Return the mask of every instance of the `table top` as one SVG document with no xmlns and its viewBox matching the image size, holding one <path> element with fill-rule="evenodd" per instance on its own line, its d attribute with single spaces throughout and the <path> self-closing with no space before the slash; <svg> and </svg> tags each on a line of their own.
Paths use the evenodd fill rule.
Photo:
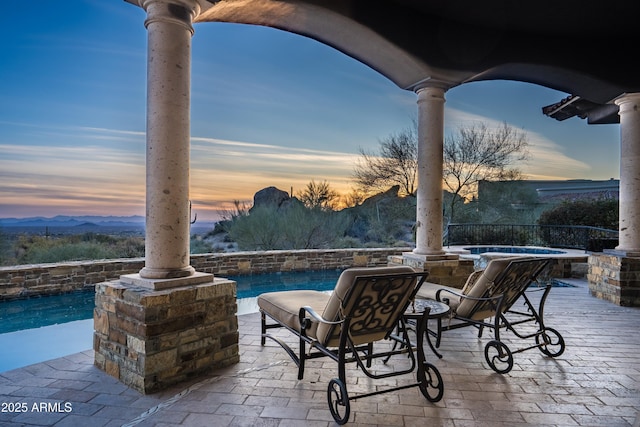
<svg viewBox="0 0 640 427">
<path fill-rule="evenodd" d="M 416 298 L 414 303 L 410 304 L 405 312 L 405 316 L 409 316 L 414 315 L 416 316 L 421 315 L 426 307 L 430 308 L 429 314 L 428 318 L 437 318 L 442 317 L 449 313 L 450 307 L 445 303 L 430 299 L 420 299 Z"/>
</svg>

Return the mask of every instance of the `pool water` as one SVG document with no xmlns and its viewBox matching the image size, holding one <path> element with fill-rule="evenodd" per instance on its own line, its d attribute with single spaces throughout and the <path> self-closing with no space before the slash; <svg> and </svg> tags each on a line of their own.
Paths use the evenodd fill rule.
<svg viewBox="0 0 640 427">
<path fill-rule="evenodd" d="M 258 312 L 257 300 L 257 296 L 262 293 L 275 291 L 307 289 L 328 292 L 332 291 L 341 272 L 340 270 L 322 270 L 320 271 L 288 272 L 280 273 L 268 273 L 252 275 L 228 276 L 229 279 L 236 281 L 237 285 L 237 314 L 240 315 Z"/>
<path fill-rule="evenodd" d="M 22 330 L 0 334 L 0 372 L 6 371 L 88 350 L 92 348 L 93 336 L 93 318 L 81 320 L 76 320 L 64 323 Z"/>
<path fill-rule="evenodd" d="M 66 294 L 0 302 L 0 373 L 9 370 L 91 349 L 93 338 L 93 310 L 95 303 L 95 296 L 93 290 Z M 329 292 L 333 289 L 340 274 L 340 270 L 324 270 L 322 271 L 274 273 L 253 275 L 232 276 L 228 278 L 237 282 L 238 315 L 257 312 L 256 297 L 261 293 L 280 290 L 309 289 Z"/>
<path fill-rule="evenodd" d="M 560 254 L 567 253 L 564 251 L 545 248 L 528 247 L 506 246 L 495 247 L 493 246 L 476 246 L 474 247 L 465 247 L 464 249 L 468 250 L 472 255 L 477 255 L 489 252 L 505 253 L 516 254 L 538 254 L 536 255 L 544 254 L 542 255 Z"/>
<path fill-rule="evenodd" d="M 52 296 L 35 297 L 26 299 L 0 302 L 0 372 L 87 350 L 92 347 L 93 325 L 94 292 L 92 290 Z"/>
<path fill-rule="evenodd" d="M 81 291 L 53 296 L 47 296 L 0 302 L 0 334 L 10 332 L 47 326 L 92 318 L 95 299 L 93 290 L 89 291 Z"/>
<path fill-rule="evenodd" d="M 319 271 L 287 272 L 281 273 L 269 273 L 250 275 L 228 276 L 229 279 L 237 282 L 237 298 L 239 299 L 256 297 L 262 293 L 267 292 L 287 290 L 298 290 L 303 289 L 324 291 L 333 289 L 342 270 L 321 270 Z"/>
</svg>

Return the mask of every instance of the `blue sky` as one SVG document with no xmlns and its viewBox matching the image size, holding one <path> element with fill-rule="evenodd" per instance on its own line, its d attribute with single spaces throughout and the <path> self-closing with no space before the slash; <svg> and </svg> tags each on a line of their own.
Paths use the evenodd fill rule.
<svg viewBox="0 0 640 427">
<path fill-rule="evenodd" d="M 0 139 L 0 217 L 17 217 L 67 215 L 144 215 L 144 165 L 146 86 L 146 35 L 144 11 L 121 0 L 66 0 L 62 2 L 43 2 L 27 11 L 21 2 L 7 2 L 0 17 Z M 402 90 L 370 68 L 314 40 L 268 28 L 222 23 L 196 23 L 192 56 L 192 142 L 191 199 L 200 219 L 216 219 L 218 210 L 230 209 L 234 200 L 250 201 L 255 192 L 269 185 L 297 193 L 310 181 L 328 181 L 335 190 L 346 194 L 353 185 L 350 177 L 359 148 L 375 151 L 381 139 L 410 126 L 416 112 L 416 94 Z M 478 120 L 490 125 L 504 122 L 527 133 L 532 158 L 522 168 L 530 179 L 606 179 L 619 177 L 619 125 L 588 125 L 577 117 L 560 123 L 543 115 L 540 108 L 566 97 L 565 93 L 525 83 L 500 81 L 468 84 L 451 89 L 446 95 L 445 117 L 447 132 Z"/>
</svg>

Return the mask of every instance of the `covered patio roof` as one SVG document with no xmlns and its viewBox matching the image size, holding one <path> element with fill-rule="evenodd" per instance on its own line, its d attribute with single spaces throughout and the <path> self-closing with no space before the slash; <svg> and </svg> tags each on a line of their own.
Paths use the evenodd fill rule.
<svg viewBox="0 0 640 427">
<path fill-rule="evenodd" d="M 402 88 L 412 90 L 429 81 L 439 81 L 448 88 L 473 81 L 504 79 L 533 83 L 575 95 L 585 104 L 591 105 L 601 115 L 593 123 L 608 123 L 617 121 L 617 106 L 600 109 L 622 94 L 640 91 L 640 75 L 632 65 L 638 43 L 637 18 L 640 14 L 640 2 L 609 2 L 570 0 L 559 2 L 549 0 L 512 2 L 506 0 L 430 2 L 415 0 L 200 0 L 201 12 L 195 22 L 228 22 L 263 25 L 303 35 L 331 46 L 375 69 Z M 581 109 L 563 109 L 563 114 L 582 117 Z"/>
</svg>

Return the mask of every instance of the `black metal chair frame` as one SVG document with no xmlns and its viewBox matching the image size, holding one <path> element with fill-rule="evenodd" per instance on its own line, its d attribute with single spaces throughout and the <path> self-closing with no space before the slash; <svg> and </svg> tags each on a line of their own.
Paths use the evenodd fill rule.
<svg viewBox="0 0 640 427">
<path fill-rule="evenodd" d="M 455 295 L 461 298 L 477 301 L 477 307 L 469 317 L 454 315 L 455 322 L 442 325 L 442 319 L 437 320 L 437 331 L 426 331 L 436 337 L 436 348 L 440 347 L 442 332 L 472 326 L 478 328 L 478 338 L 481 338 L 485 327 L 494 331 L 493 339 L 486 344 L 484 350 L 485 360 L 494 371 L 501 374 L 510 372 L 514 362 L 513 355 L 518 353 L 537 348 L 544 354 L 550 357 L 556 357 L 561 355 L 565 349 L 564 339 L 556 329 L 545 326 L 544 319 L 544 306 L 552 286 L 551 282 L 541 286 L 536 280 L 539 274 L 549 265 L 550 259 L 539 258 L 534 260 L 520 261 L 513 261 L 496 279 L 494 283 L 499 284 L 507 278 L 512 268 L 521 268 L 527 272 L 522 274 L 517 282 L 506 284 L 514 287 L 507 299 L 506 292 L 492 295 L 490 289 L 485 297 L 473 297 L 445 289 L 438 290 L 436 294 L 436 300 L 448 303 L 447 295 Z M 512 350 L 500 339 L 500 333 L 502 329 L 512 332 L 517 338 L 525 340 L 535 338 L 535 344 Z M 487 310 L 487 306 L 495 313 L 491 321 L 481 320 L 471 318 L 476 311 Z M 528 292 L 539 292 L 543 292 L 537 308 L 527 295 Z M 524 333 L 519 326 L 532 322 L 537 325 L 537 330 L 531 333 Z M 525 310 L 513 310 L 513 304 L 522 298 Z M 526 268 L 526 263 L 534 264 L 534 268 Z M 539 286 L 535 289 L 529 289 L 534 284 Z"/>
<path fill-rule="evenodd" d="M 307 305 L 299 309 L 300 332 L 283 324 L 267 312 L 261 310 L 261 326 L 262 332 L 261 343 L 264 347 L 267 338 L 278 343 L 288 354 L 298 367 L 298 379 L 303 379 L 306 360 L 322 357 L 328 357 L 338 363 L 338 378 L 333 378 L 328 385 L 328 404 L 334 420 L 339 424 L 346 424 L 350 414 L 350 401 L 376 395 L 418 386 L 426 399 L 432 402 L 437 402 L 442 398 L 444 391 L 443 379 L 436 367 L 426 361 L 423 345 L 428 318 L 428 308 L 418 321 L 415 342 L 411 340 L 404 324 L 403 314 L 426 278 L 427 273 L 409 273 L 388 275 L 379 277 L 371 276 L 357 277 L 344 300 L 340 310 L 341 314 L 339 319 L 325 319 Z M 361 313 L 374 310 L 375 301 L 368 301 L 363 295 L 368 285 L 380 286 L 378 293 L 383 296 L 393 281 L 398 279 L 416 281 L 410 296 L 402 307 L 394 307 L 395 316 L 383 325 L 376 326 L 377 318 L 368 319 L 368 324 L 362 324 Z M 355 362 L 365 375 L 373 379 L 379 379 L 408 374 L 417 369 L 417 382 L 370 392 L 350 395 L 347 389 L 345 364 Z M 339 327 L 339 345 L 334 348 L 324 346 L 315 339 L 308 336 L 307 332 L 313 321 L 330 325 L 335 333 Z M 374 342 L 357 345 L 353 342 L 357 334 L 368 333 L 376 329 L 385 330 L 385 338 L 395 344 L 391 350 L 378 352 L 374 352 Z M 382 373 L 375 373 L 369 369 L 374 359 L 383 358 L 385 364 L 393 355 L 407 354 L 411 365 L 405 369 Z M 298 354 L 285 342 L 279 338 L 269 334 L 268 329 L 285 328 L 295 335 L 299 337 L 299 350 Z M 356 298 L 359 303 L 348 312 L 342 310 L 352 298 Z M 267 323 L 267 318 L 272 320 L 276 323 Z M 358 328 L 354 328 L 355 322 L 359 323 Z"/>
</svg>

